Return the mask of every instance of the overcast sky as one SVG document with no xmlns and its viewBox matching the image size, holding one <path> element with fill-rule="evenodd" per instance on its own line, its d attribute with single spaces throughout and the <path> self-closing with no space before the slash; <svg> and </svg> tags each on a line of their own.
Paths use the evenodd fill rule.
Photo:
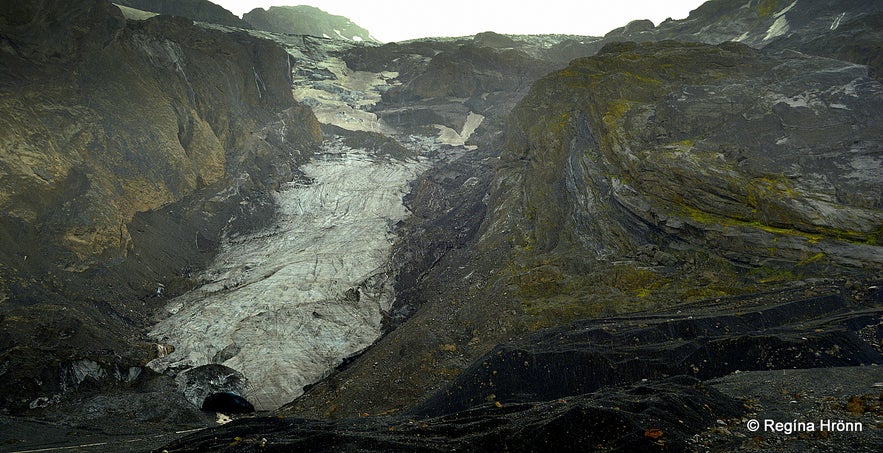
<svg viewBox="0 0 883 453">
<path fill-rule="evenodd" d="M 411 0 L 211 0 L 239 16 L 255 8 L 267 8 L 274 5 L 311 5 L 333 14 L 345 16 L 370 31 L 375 38 L 385 42 L 398 41 L 423 37 L 472 35 L 484 31 L 512 34 L 546 34 L 555 33 L 600 36 L 634 19 L 650 19 L 657 25 L 667 18 L 683 19 L 705 0 L 534 0 L 526 1 L 474 0 L 435 0 L 431 1 Z"/>
</svg>

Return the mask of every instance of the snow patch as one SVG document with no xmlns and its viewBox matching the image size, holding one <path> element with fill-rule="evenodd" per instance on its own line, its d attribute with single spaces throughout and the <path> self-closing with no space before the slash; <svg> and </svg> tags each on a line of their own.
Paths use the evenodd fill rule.
<svg viewBox="0 0 883 453">
<path fill-rule="evenodd" d="M 777 18 L 777 19 L 785 14 L 793 8 L 795 7 L 799 0 L 795 0 L 794 2 L 789 5 L 789 6 L 778 12 L 773 15 L 773 17 Z"/>
<path fill-rule="evenodd" d="M 775 21 L 767 31 L 763 41 L 767 41 L 779 36 L 781 36 L 788 32 L 791 29 L 787 20 L 784 16 L 781 16 L 775 20 Z"/>
<path fill-rule="evenodd" d="M 844 12 L 838 16 L 834 19 L 830 27 L 830 30 L 836 30 L 839 26 L 846 13 Z"/>
</svg>

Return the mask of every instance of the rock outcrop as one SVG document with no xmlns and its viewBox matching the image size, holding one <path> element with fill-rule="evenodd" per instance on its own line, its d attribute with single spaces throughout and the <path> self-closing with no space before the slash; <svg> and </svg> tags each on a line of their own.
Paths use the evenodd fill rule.
<svg viewBox="0 0 883 453">
<path fill-rule="evenodd" d="M 2 5 L 0 16 L 4 29 L 0 81 L 0 145 L 4 151 L 0 160 L 0 232 L 0 301 L 3 305 L 3 399 L 7 410 L 27 405 L 39 393 L 49 396 L 62 390 L 58 374 L 68 360 L 88 358 L 109 368 L 144 365 L 155 348 L 135 345 L 142 338 L 138 330 L 151 314 L 150 296 L 171 295 L 189 285 L 188 272 L 210 258 L 223 231 L 251 230 L 272 219 L 274 208 L 268 191 L 292 177 L 298 157 L 309 155 L 321 137 L 314 115 L 291 98 L 288 54 L 273 43 L 243 34 L 227 34 L 194 26 L 188 19 L 160 16 L 144 21 L 126 21 L 117 7 L 103 1 L 70 2 L 44 1 Z"/>
<path fill-rule="evenodd" d="M 277 33 L 315 36 L 357 42 L 378 42 L 369 32 L 344 16 L 333 15 L 313 6 L 303 5 L 299 6 L 273 6 L 267 9 L 256 8 L 243 15 L 243 20 L 250 24 L 257 29 Z"/>
</svg>

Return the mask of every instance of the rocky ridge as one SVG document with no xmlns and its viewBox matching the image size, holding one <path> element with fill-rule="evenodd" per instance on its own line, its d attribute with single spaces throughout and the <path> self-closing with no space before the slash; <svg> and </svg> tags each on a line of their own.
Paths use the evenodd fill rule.
<svg viewBox="0 0 883 453">
<path fill-rule="evenodd" d="M 838 1 L 816 0 L 770 0 L 748 1 L 713 0 L 705 3 L 692 12 L 685 20 L 668 20 L 654 27 L 651 21 L 635 21 L 605 35 L 605 41 L 658 41 L 669 39 L 716 44 L 724 42 L 739 42 L 755 48 L 790 49 L 813 55 L 825 56 L 870 66 L 872 77 L 879 78 L 881 73 L 880 22 L 883 9 L 878 3 L 856 0 Z"/>
<path fill-rule="evenodd" d="M 147 11 L 165 15 L 184 17 L 192 20 L 248 29 L 252 26 L 224 8 L 207 0 L 120 0 L 113 3 L 142 11 Z"/>
</svg>

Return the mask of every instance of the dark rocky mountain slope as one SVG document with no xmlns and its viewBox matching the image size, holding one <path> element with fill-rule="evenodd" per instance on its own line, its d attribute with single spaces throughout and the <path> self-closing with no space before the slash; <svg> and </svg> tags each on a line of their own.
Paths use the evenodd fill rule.
<svg viewBox="0 0 883 453">
<path fill-rule="evenodd" d="M 750 1 L 710 0 L 691 12 L 688 18 L 681 20 L 667 20 L 655 26 L 648 20 L 636 20 L 605 35 L 603 39 L 562 42 L 555 47 L 567 59 L 593 54 L 606 43 L 620 41 L 634 41 L 639 42 L 669 40 L 715 44 L 726 42 L 740 42 L 755 48 L 786 49 L 797 50 L 805 53 L 839 59 L 870 66 L 872 77 L 879 77 L 881 69 L 880 24 L 883 7 L 880 3 L 857 0 L 834 1 L 830 0 L 762 0 Z"/>
<path fill-rule="evenodd" d="M 855 282 L 880 277 L 880 144 L 876 118 L 880 116 L 880 84 L 868 77 L 866 67 L 802 54 L 762 52 L 741 44 L 706 45 L 666 42 L 655 44 L 611 44 L 597 56 L 578 60 L 538 81 L 509 117 L 503 151 L 483 211 L 477 197 L 451 200 L 433 194 L 439 187 L 429 182 L 412 194 L 447 207 L 434 218 L 443 225 L 468 212 L 485 218 L 479 229 L 472 229 L 463 221 L 458 238 L 419 271 L 411 299 L 424 304 L 414 315 L 352 364 L 295 401 L 285 413 L 322 416 L 403 409 L 422 398 L 421 390 L 441 385 L 496 344 L 525 332 L 583 317 L 663 307 L 679 302 L 764 291 L 813 278 L 837 276 Z M 455 187 L 470 176 L 438 172 Z M 432 232 L 433 220 L 417 230 Z"/>
<path fill-rule="evenodd" d="M 141 22 L 126 21 L 117 7 L 103 1 L 65 2 L 47 0 L 23 3 L 3 2 L 0 14 L 3 32 L 0 73 L 0 143 L 4 152 L 0 156 L 0 275 L 2 403 L 5 412 L 27 408 L 38 395 L 54 395 L 90 380 L 101 380 L 143 365 L 158 351 L 144 341 L 143 328 L 163 287 L 171 295 L 188 287 L 188 274 L 209 260 L 223 230 L 250 230 L 266 224 L 274 213 L 268 190 L 291 178 L 295 170 L 287 162 L 309 154 L 321 136 L 314 116 L 290 96 L 289 56 L 275 44 L 240 34 L 227 34 L 200 29 L 186 19 L 160 16 Z M 240 221 L 227 224 L 236 213 Z"/>
<path fill-rule="evenodd" d="M 197 21 L 212 23 L 241 28 L 251 28 L 251 25 L 224 8 L 207 0 L 120 0 L 113 3 L 133 8 L 165 15 L 184 17 Z"/>
</svg>

